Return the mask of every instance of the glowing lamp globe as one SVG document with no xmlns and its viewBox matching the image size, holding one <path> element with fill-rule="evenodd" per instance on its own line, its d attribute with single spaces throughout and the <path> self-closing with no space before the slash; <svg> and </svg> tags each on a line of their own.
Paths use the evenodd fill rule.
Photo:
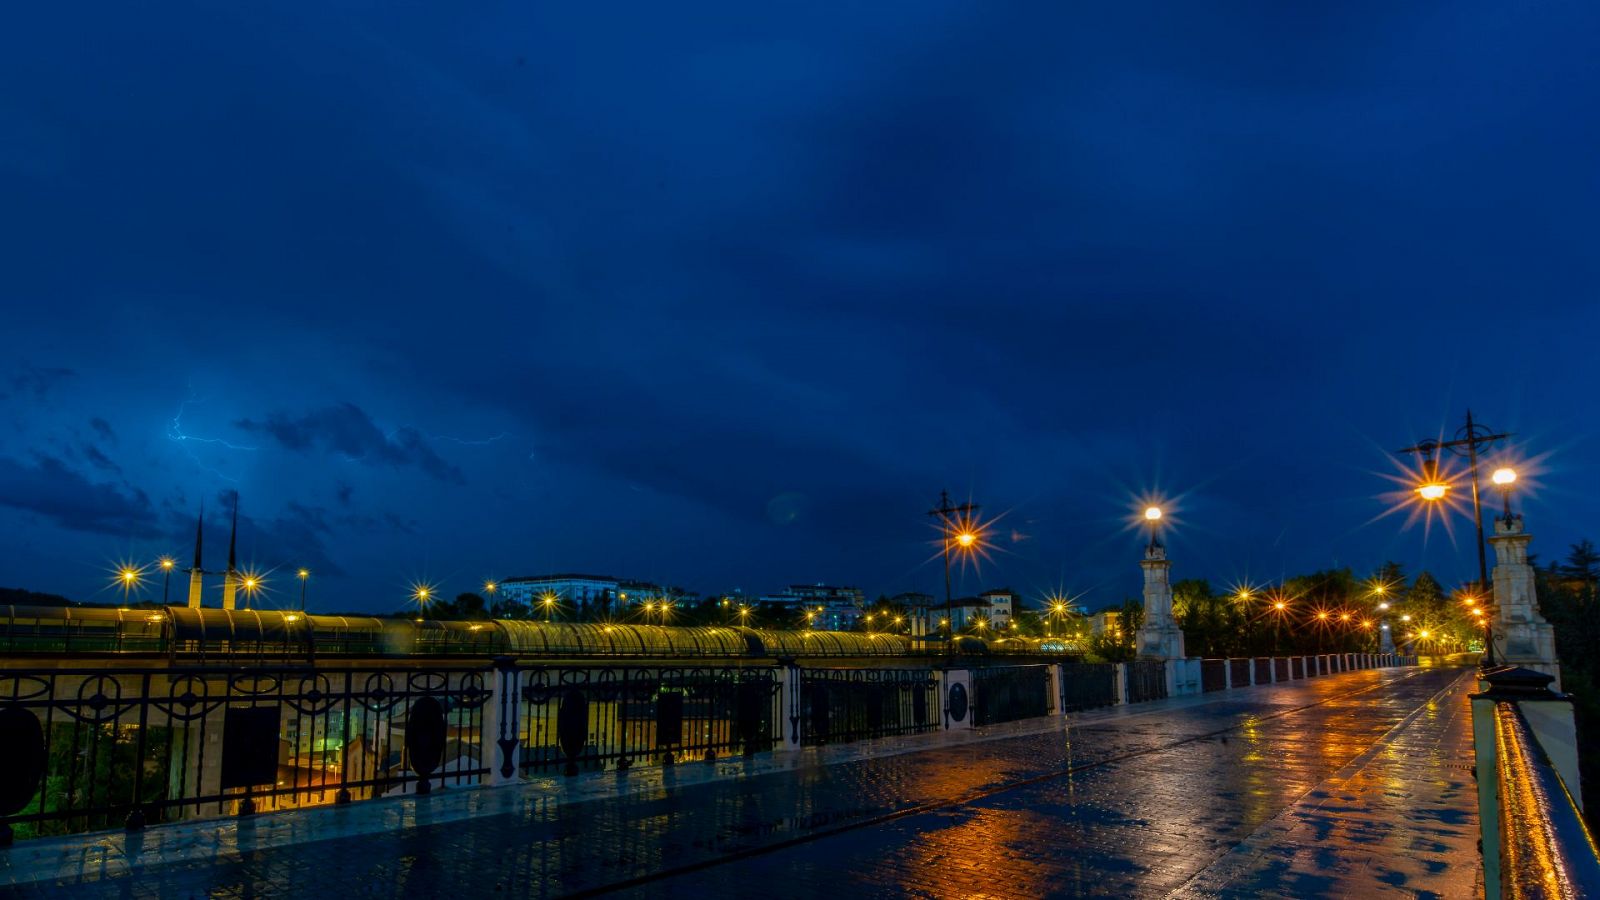
<svg viewBox="0 0 1600 900">
<path fill-rule="evenodd" d="M 1414 490 L 1423 499 L 1429 501 L 1437 501 L 1444 498 L 1448 492 L 1449 486 L 1442 482 L 1432 482 L 1420 486 Z"/>
<path fill-rule="evenodd" d="M 1517 476 L 1516 471 L 1508 467 L 1502 467 L 1494 471 L 1491 477 L 1494 484 L 1502 486 L 1508 486 L 1516 480 Z"/>
<path fill-rule="evenodd" d="M 962 532 L 956 536 L 957 542 L 963 547 L 970 547 L 976 542 L 977 538 L 975 534 L 971 532 Z"/>
<path fill-rule="evenodd" d="M 1144 512 L 1144 518 L 1149 521 L 1153 522 L 1159 520 L 1163 514 L 1161 508 L 1154 506 L 1150 506 Z"/>
</svg>

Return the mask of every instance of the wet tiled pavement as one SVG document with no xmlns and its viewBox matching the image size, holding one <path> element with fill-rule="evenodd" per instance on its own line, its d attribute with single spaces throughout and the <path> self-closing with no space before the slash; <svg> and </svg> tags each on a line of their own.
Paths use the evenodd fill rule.
<svg viewBox="0 0 1600 900">
<path fill-rule="evenodd" d="M 0 859 L 0 888 L 25 897 L 529 896 L 615 892 L 625 896 L 1138 897 L 1476 896 L 1480 895 L 1466 669 L 1389 669 L 1159 702 L 1013 726 L 979 738 L 902 739 L 817 753 L 579 779 L 582 784 L 456 792 L 454 797 L 376 801 L 339 809 L 189 827 L 181 841 L 153 828 L 140 854 L 110 836 Z"/>
</svg>

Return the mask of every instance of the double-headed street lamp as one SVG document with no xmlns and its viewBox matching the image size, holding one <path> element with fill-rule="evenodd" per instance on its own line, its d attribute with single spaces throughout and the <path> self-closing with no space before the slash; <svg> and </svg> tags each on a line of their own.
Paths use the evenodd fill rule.
<svg viewBox="0 0 1600 900">
<path fill-rule="evenodd" d="M 1511 437 L 1513 433 L 1498 433 L 1474 421 L 1468 409 L 1465 424 L 1451 441 L 1425 440 L 1397 452 L 1401 454 L 1419 454 L 1422 459 L 1422 482 L 1414 491 L 1426 502 L 1435 503 L 1446 499 L 1451 486 L 1439 473 L 1439 465 L 1435 455 L 1438 451 L 1448 450 L 1468 459 L 1471 494 L 1476 535 L 1479 574 L 1478 587 L 1480 592 L 1487 592 L 1489 588 L 1478 473 L 1479 450 Z M 1515 480 L 1515 472 L 1507 467 L 1494 472 L 1493 480 L 1505 493 L 1507 518 L 1510 518 L 1509 495 L 1510 486 Z M 1495 665 L 1492 634 L 1486 623 L 1485 666 Z"/>
</svg>

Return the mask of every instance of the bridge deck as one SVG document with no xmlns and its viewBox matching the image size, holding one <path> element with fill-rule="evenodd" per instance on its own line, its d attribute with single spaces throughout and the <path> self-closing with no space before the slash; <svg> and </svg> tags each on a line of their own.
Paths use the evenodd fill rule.
<svg viewBox="0 0 1600 900">
<path fill-rule="evenodd" d="M 1468 896 L 1481 895 L 1467 692 L 1473 684 L 1465 669 L 1389 669 L 1183 698 L 995 728 L 983 734 L 897 739 L 790 755 L 544 781 L 519 788 L 466 790 L 247 819 L 165 826 L 128 839 L 118 834 L 29 842 L 0 853 L 0 886 L 24 896 L 223 896 L 556 895 L 609 891 L 645 896 L 1169 896 L 1197 897 Z"/>
</svg>

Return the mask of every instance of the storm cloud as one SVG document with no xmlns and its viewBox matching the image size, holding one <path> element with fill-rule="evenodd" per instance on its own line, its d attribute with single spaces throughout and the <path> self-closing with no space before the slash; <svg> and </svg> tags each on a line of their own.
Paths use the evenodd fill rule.
<svg viewBox="0 0 1600 900">
<path fill-rule="evenodd" d="M 342 456 L 346 461 L 398 467 L 415 467 L 436 479 L 459 484 L 465 481 L 460 469 L 441 458 L 429 445 L 426 434 L 408 425 L 384 433 L 364 410 L 351 403 L 341 403 L 298 415 L 275 412 L 262 421 L 242 419 L 234 425 L 245 432 L 269 435 L 285 448 L 302 452 L 324 450 Z"/>
</svg>

